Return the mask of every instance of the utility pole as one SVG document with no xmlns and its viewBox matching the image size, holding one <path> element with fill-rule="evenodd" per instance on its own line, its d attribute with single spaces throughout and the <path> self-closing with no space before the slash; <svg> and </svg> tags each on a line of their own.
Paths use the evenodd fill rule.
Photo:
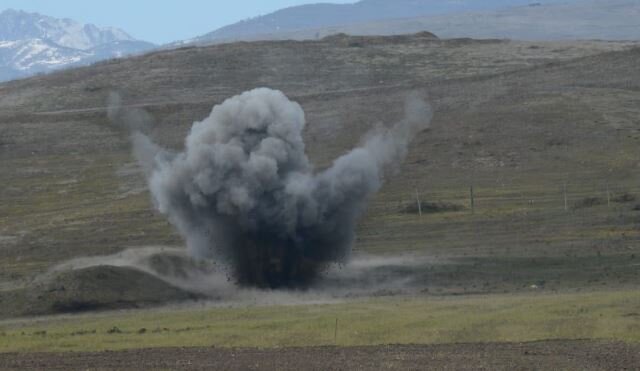
<svg viewBox="0 0 640 371">
<path fill-rule="evenodd" d="M 422 216 L 422 213 L 421 202 L 417 188 L 416 187 L 415 192 L 416 200 L 419 213 L 420 216 Z"/>
</svg>

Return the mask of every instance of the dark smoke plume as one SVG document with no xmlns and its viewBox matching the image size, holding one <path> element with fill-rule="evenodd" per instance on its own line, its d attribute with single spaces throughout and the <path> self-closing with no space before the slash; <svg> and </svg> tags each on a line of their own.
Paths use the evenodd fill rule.
<svg viewBox="0 0 640 371">
<path fill-rule="evenodd" d="M 302 134 L 305 124 L 305 117 L 302 108 L 279 91 L 261 88 L 233 97 L 214 107 L 209 117 L 194 124 L 186 140 L 184 153 L 172 154 L 159 147 L 138 130 L 132 136 L 136 158 L 148 172 L 150 189 L 157 207 L 179 231 L 186 240 L 191 255 L 197 257 L 213 257 L 227 262 L 238 284 L 267 288 L 290 287 L 307 287 L 329 264 L 342 261 L 349 255 L 357 220 L 362 213 L 369 197 L 381 187 L 384 175 L 395 170 L 406 155 L 409 142 L 420 131 L 428 126 L 431 118 L 430 108 L 418 96 L 409 97 L 406 106 L 406 118 L 389 129 L 379 129 L 368 135 L 364 144 L 335 160 L 331 168 L 315 173 L 306 155 Z M 126 114 L 117 106 L 110 110 L 110 116 L 136 116 L 140 114 Z"/>
</svg>

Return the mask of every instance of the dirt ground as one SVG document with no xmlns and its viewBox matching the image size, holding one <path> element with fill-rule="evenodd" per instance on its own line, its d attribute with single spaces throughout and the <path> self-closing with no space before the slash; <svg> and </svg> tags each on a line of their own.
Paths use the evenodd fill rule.
<svg viewBox="0 0 640 371">
<path fill-rule="evenodd" d="M 119 369 L 140 370 L 144 369 L 241 370 L 273 369 L 282 370 L 363 370 L 394 369 L 410 370 L 427 369 L 475 370 L 480 369 L 496 370 L 559 369 L 604 370 L 638 369 L 640 362 L 640 344 L 630 344 L 600 341 L 546 341 L 530 343 L 514 343 L 386 346 L 368 347 L 331 347 L 260 349 L 182 348 L 165 348 L 114 352 L 76 353 L 0 354 L 0 369 L 30 370 L 49 369 L 72 370 L 98 370 Z"/>
</svg>

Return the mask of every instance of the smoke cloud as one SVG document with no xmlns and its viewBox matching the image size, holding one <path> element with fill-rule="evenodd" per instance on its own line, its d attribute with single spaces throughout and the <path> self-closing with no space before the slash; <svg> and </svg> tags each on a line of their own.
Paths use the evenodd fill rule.
<svg viewBox="0 0 640 371">
<path fill-rule="evenodd" d="M 332 263 L 342 262 L 349 256 L 357 220 L 362 215 L 368 199 L 381 187 L 384 177 L 394 173 L 406 156 L 411 138 L 428 126 L 431 118 L 431 109 L 417 94 L 408 97 L 405 109 L 406 117 L 389 128 L 378 128 L 366 136 L 363 144 L 335 160 L 332 166 L 316 173 L 306 154 L 302 135 L 305 125 L 305 115 L 299 104 L 291 101 L 280 91 L 259 88 L 229 99 L 214 107 L 208 118 L 194 124 L 186 139 L 184 152 L 172 153 L 158 146 L 140 130 L 148 118 L 138 112 L 127 112 L 116 99 L 109 109 L 109 117 L 115 121 L 122 121 L 131 130 L 135 156 L 148 175 L 149 186 L 156 206 L 171 222 L 185 239 L 191 256 L 199 258 L 213 258 L 226 263 L 238 285 L 265 288 L 306 288 Z"/>
</svg>

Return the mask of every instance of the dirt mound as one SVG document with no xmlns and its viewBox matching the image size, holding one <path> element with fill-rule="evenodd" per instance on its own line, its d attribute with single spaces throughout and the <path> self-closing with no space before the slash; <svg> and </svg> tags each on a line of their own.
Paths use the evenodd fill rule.
<svg viewBox="0 0 640 371">
<path fill-rule="evenodd" d="M 202 296 L 174 286 L 151 274 L 131 267 L 105 266 L 93 266 L 80 269 L 63 271 L 53 274 L 49 280 L 16 290 L 0 293 L 0 318 L 5 318 L 17 316 L 25 316 L 112 309 L 135 308 L 189 300 L 196 300 Z"/>
</svg>

